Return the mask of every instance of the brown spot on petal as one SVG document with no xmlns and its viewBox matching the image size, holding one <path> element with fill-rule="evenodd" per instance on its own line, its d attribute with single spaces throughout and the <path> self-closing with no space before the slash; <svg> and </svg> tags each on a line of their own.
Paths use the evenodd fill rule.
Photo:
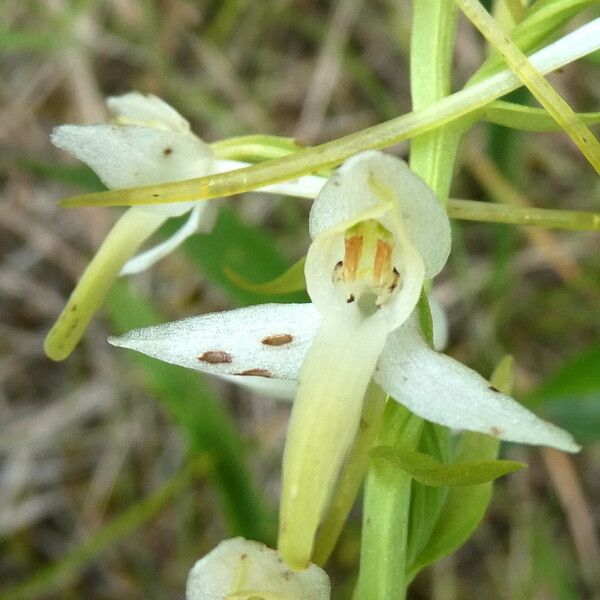
<svg viewBox="0 0 600 600">
<path fill-rule="evenodd" d="M 241 372 L 234 374 L 240 376 L 255 376 L 267 378 L 271 378 L 272 376 L 270 372 L 264 369 L 257 368 L 255 369 L 251 369 Z"/>
<path fill-rule="evenodd" d="M 499 428 L 495 426 L 492 426 L 490 429 L 490 434 L 495 437 L 499 437 L 502 433 L 502 430 Z"/>
<path fill-rule="evenodd" d="M 282 346 L 292 342 L 294 338 L 291 334 L 283 333 L 281 334 L 275 334 L 268 336 L 264 337 L 261 341 L 262 344 L 270 346 Z"/>
<path fill-rule="evenodd" d="M 285 571 L 281 573 L 282 577 L 287 581 L 289 581 L 290 580 L 292 576 L 292 572 L 288 571 Z"/>
<path fill-rule="evenodd" d="M 204 362 L 211 364 L 228 364 L 232 362 L 232 357 L 229 353 L 222 351 L 207 351 L 198 358 L 199 361 Z"/>
<path fill-rule="evenodd" d="M 249 556 L 245 553 L 243 553 L 240 557 L 241 560 L 244 560 Z"/>
<path fill-rule="evenodd" d="M 169 147 L 168 147 L 163 150 L 163 154 L 166 156 L 172 155 L 171 154 L 173 153 L 173 149 Z"/>
<path fill-rule="evenodd" d="M 488 388 L 489 389 L 492 391 L 497 392 L 495 393 L 500 393 L 500 390 L 494 386 L 493 385 L 489 385 Z"/>
</svg>

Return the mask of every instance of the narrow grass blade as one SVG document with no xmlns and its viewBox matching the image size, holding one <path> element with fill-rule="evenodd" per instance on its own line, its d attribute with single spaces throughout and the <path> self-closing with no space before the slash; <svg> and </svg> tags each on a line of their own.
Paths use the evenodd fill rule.
<svg viewBox="0 0 600 600">
<path fill-rule="evenodd" d="M 172 501 L 187 489 L 193 480 L 199 477 L 205 477 L 212 467 L 209 456 L 205 455 L 197 457 L 182 471 L 166 482 L 154 493 L 137 503 L 105 525 L 90 538 L 53 564 L 41 569 L 22 585 L 0 592 L 0 600 L 32 600 L 38 597 L 51 597 L 54 590 L 64 588 L 74 581 L 85 566 L 107 549 L 153 518 Z"/>
<path fill-rule="evenodd" d="M 561 127 L 546 110 L 505 101 L 496 101 L 483 108 L 478 116 L 484 120 L 495 124 L 523 131 L 561 131 Z M 577 117 L 583 122 L 588 125 L 594 125 L 600 123 L 600 112 L 591 112 L 587 113 L 576 113 Z"/>
<path fill-rule="evenodd" d="M 465 14 L 488 41 L 505 60 L 511 69 L 536 98 L 571 138 L 598 173 L 600 173 L 600 144 L 588 127 L 577 116 L 568 104 L 554 89 L 551 85 L 499 26 L 493 18 L 483 7 L 478 0 L 454 0 Z"/>
<path fill-rule="evenodd" d="M 453 94 L 424 109 L 406 114 L 380 124 L 321 145 L 299 151 L 293 154 L 234 171 L 166 185 L 141 187 L 76 196 L 62 201 L 61 205 L 65 207 L 93 205 L 127 205 L 169 203 L 191 200 L 201 200 L 238 194 L 272 184 L 292 179 L 338 165 L 351 156 L 365 149 L 380 149 L 448 124 L 476 110 L 520 86 L 520 81 L 511 71 L 507 70 Z M 536 69 L 546 74 L 600 48 L 600 17 L 541 50 L 530 57 Z"/>
</svg>

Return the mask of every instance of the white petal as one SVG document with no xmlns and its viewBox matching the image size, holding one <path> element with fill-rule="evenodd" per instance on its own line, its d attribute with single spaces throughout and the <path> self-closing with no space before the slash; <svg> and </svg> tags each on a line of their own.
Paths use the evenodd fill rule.
<svg viewBox="0 0 600 600">
<path fill-rule="evenodd" d="M 423 339 L 413 318 L 389 336 L 378 364 L 375 380 L 388 394 L 418 415 L 428 420 L 454 428 L 462 428 L 487 434 L 509 441 L 554 447 L 569 452 L 577 452 L 579 447 L 568 433 L 538 417 L 511 398 L 493 389 L 487 381 L 473 370 L 447 356 L 430 349 Z"/>
<path fill-rule="evenodd" d="M 369 211 L 381 210 L 381 215 L 377 217 L 386 228 L 393 233 L 399 220 L 410 241 L 421 257 L 425 266 L 425 277 L 432 277 L 438 273 L 446 262 L 450 249 L 450 229 L 448 216 L 429 188 L 401 159 L 376 151 L 367 151 L 356 155 L 345 163 L 329 180 L 313 204 L 310 217 L 310 233 L 313 238 L 324 232 L 345 224 L 357 222 L 357 216 Z M 390 191 L 389 198 L 383 198 L 377 188 Z"/>
<path fill-rule="evenodd" d="M 143 125 L 156 128 L 167 129 L 178 132 L 185 133 L 190 132 L 190 124 L 175 109 L 161 99 L 151 94 L 145 95 L 138 92 L 132 92 L 122 95 L 107 98 L 107 104 L 111 113 L 118 118 L 119 122 L 133 124 Z"/>
<path fill-rule="evenodd" d="M 172 252 L 188 238 L 193 235 L 198 231 L 204 209 L 209 206 L 206 204 L 198 204 L 190 213 L 189 217 L 183 225 L 170 237 L 166 240 L 139 254 L 130 259 L 123 267 L 120 272 L 121 276 L 131 275 L 144 271 Z"/>
<path fill-rule="evenodd" d="M 247 389 L 259 395 L 280 400 L 292 401 L 296 394 L 298 385 L 296 380 L 291 380 L 277 379 L 254 376 L 234 376 L 222 375 L 221 378 Z"/>
<path fill-rule="evenodd" d="M 322 189 L 327 180 L 325 177 L 308 175 L 297 179 L 278 183 L 254 190 L 254 192 L 259 192 L 292 196 L 312 199 L 316 197 Z M 229 160 L 216 160 L 214 171 L 220 173 L 238 169 L 250 166 L 252 164 L 239 161 Z"/>
<path fill-rule="evenodd" d="M 262 544 L 239 537 L 224 541 L 194 565 L 188 576 L 186 591 L 186 600 L 218 600 L 256 598 L 291 600 L 330 600 L 330 584 L 326 573 L 316 565 L 312 565 L 306 570 L 295 572 L 288 569 L 282 562 L 277 552 Z"/>
<path fill-rule="evenodd" d="M 103 124 L 84 126 L 66 125 L 56 128 L 52 135 L 52 142 L 58 147 L 72 153 L 92 168 L 98 175 L 107 187 L 114 189 L 176 181 L 202 176 L 210 172 L 212 157 L 209 147 L 192 134 L 182 134 L 171 131 L 134 125 Z M 183 214 L 193 207 L 193 201 L 169 205 L 158 205 L 145 208 L 172 216 Z"/>
<path fill-rule="evenodd" d="M 302 361 L 322 318 L 312 304 L 266 304 L 195 317 L 129 332 L 123 336 L 109 339 L 111 344 L 136 350 L 164 361 L 216 375 L 239 375 L 240 379 L 261 377 L 291 381 L 297 380 Z"/>
</svg>

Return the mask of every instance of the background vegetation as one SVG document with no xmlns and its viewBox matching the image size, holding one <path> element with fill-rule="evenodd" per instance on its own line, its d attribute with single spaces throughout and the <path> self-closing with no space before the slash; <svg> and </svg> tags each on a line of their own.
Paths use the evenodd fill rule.
<svg viewBox="0 0 600 600">
<path fill-rule="evenodd" d="M 159 95 L 182 112 L 206 141 L 252 132 L 294 136 L 305 144 L 331 139 L 410 110 L 408 63 L 411 3 L 406 0 L 259 0 L 3 0 L 0 29 L 0 598 L 182 598 L 186 573 L 196 559 L 232 533 L 269 541 L 274 534 L 279 468 L 288 407 L 189 372 L 107 346 L 106 335 L 151 322 L 271 300 L 235 287 L 222 272 L 227 266 L 251 281 L 269 281 L 302 255 L 307 247 L 307 201 L 257 197 L 224 200 L 214 232 L 197 236 L 149 272 L 120 284 L 72 357 L 59 365 L 44 358 L 41 342 L 86 263 L 118 214 L 105 208 L 57 209 L 58 198 L 100 187 L 93 174 L 50 145 L 48 135 L 54 125 L 104 121 L 104 97 L 134 89 Z M 600 341 L 600 258 L 598 233 L 546 233 L 533 229 L 454 222 L 454 246 L 449 264 L 437 282 L 436 295 L 448 311 L 451 335 L 449 353 L 488 376 L 503 354 L 512 353 L 517 363 L 516 396 L 574 433 L 586 448 L 575 458 L 549 450 L 506 445 L 505 456 L 530 463 L 530 468 L 499 481 L 487 518 L 467 547 L 418 577 L 411 598 L 574 599 L 600 596 Z M 600 211 L 598 178 L 564 134 L 525 134 L 495 126 L 479 125 L 462 144 L 452 195 L 456 197 Z M 552 76 L 552 81 L 578 111 L 599 109 L 598 55 Z M 343 599 L 349 596 L 358 557 L 360 520 L 358 507 L 328 569 Z M 457 41 L 455 79 L 457 89 L 479 65 L 486 51 L 480 37 L 462 20 Z M 531 103 L 525 91 L 513 98 Z M 406 144 L 392 150 L 405 157 Z"/>
</svg>

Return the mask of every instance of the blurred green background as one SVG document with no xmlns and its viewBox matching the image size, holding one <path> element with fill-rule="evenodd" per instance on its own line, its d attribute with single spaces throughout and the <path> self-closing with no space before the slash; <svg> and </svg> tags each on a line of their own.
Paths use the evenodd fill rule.
<svg viewBox="0 0 600 600">
<path fill-rule="evenodd" d="M 257 302 L 302 300 L 302 295 L 273 299 L 238 289 L 222 273 L 225 266 L 253 281 L 266 281 L 280 274 L 306 252 L 308 201 L 257 196 L 220 200 L 220 216 L 212 233 L 196 236 L 149 272 L 119 284 L 73 356 L 63 363 L 52 363 L 43 356 L 42 341 L 88 260 L 119 213 L 105 208 L 58 210 L 57 199 L 100 187 L 93 174 L 50 145 L 48 133 L 57 124 L 102 122 L 106 117 L 104 97 L 133 90 L 155 93 L 176 107 L 206 141 L 255 132 L 293 136 L 306 145 L 331 139 L 409 111 L 408 56 L 411 11 L 409 0 L 204 0 L 2 0 L 0 18 L 0 598 L 182 598 L 186 574 L 194 561 L 224 538 L 237 534 L 268 541 L 274 537 L 281 453 L 289 407 L 190 372 L 107 346 L 106 335 L 145 324 Z M 454 248 L 447 268 L 436 282 L 435 295 L 448 311 L 451 337 L 448 353 L 486 375 L 506 352 L 516 359 L 516 396 L 576 435 L 586 448 L 579 456 L 509 445 L 504 455 L 528 462 L 531 468 L 498 481 L 488 516 L 467 546 L 416 578 L 411 599 L 571 599 L 600 597 L 600 236 L 592 233 L 541 232 L 532 229 L 454 222 Z M 503 199 L 539 206 L 600 211 L 599 180 L 565 135 L 520 133 L 497 126 L 478 125 L 461 144 L 452 196 L 486 200 L 490 191 L 509 190 Z M 597 55 L 552 75 L 552 82 L 578 111 L 599 110 L 600 84 Z M 328 569 L 340 598 L 348 598 L 359 558 L 360 510 L 356 509 Z M 456 48 L 455 89 L 460 87 L 486 56 L 480 37 L 461 20 Z M 526 92 L 516 92 L 512 100 L 532 103 Z M 589 9 L 569 27 L 595 14 Z M 407 144 L 391 150 L 406 157 Z"/>
</svg>

